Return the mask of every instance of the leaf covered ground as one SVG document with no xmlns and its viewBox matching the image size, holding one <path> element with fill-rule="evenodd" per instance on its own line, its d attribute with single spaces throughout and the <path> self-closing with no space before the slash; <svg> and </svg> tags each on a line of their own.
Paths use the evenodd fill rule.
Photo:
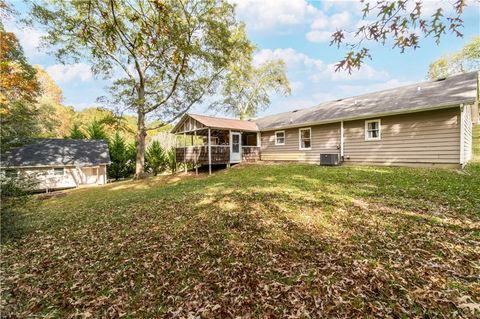
<svg viewBox="0 0 480 319">
<path fill-rule="evenodd" d="M 328 168 L 303 164 L 261 165 L 238 166 L 210 177 L 204 176 L 159 177 L 139 182 L 120 182 L 101 187 L 69 191 L 65 196 L 32 200 L 25 209 L 15 212 L 2 212 L 1 305 L 3 317 L 95 318 L 99 317 L 152 318 L 267 318 L 392 317 L 396 318 L 479 317 L 480 310 L 480 164 L 472 164 L 464 171 L 433 169 L 355 167 Z"/>
</svg>

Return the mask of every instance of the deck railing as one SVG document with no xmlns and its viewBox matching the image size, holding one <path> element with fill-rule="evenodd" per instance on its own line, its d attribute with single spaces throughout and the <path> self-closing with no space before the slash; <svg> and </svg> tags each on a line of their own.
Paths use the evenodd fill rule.
<svg viewBox="0 0 480 319">
<path fill-rule="evenodd" d="M 247 161 L 249 162 L 256 161 L 260 160 L 260 147 L 256 146 L 243 146 L 242 149 L 242 161 Z"/>
<path fill-rule="evenodd" d="M 176 158 L 177 162 L 182 163 L 208 164 L 208 146 L 202 145 L 203 146 L 198 146 L 176 147 Z M 229 145 L 211 145 L 211 156 L 212 164 L 223 164 L 230 163 L 230 149 Z"/>
<path fill-rule="evenodd" d="M 200 146 L 196 146 L 176 147 L 176 158 L 177 162 L 182 163 L 208 164 L 208 145 L 204 145 Z M 212 164 L 226 164 L 230 163 L 230 145 L 211 145 L 211 153 Z M 254 146 L 242 146 L 242 161 L 248 161 L 248 162 L 260 160 L 260 147 Z"/>
</svg>

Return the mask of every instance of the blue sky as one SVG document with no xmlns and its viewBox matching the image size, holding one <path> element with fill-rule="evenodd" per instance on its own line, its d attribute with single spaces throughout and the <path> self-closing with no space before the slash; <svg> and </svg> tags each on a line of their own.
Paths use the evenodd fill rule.
<svg viewBox="0 0 480 319">
<path fill-rule="evenodd" d="M 288 75 L 293 91 L 291 96 L 285 97 L 272 96 L 272 106 L 258 115 L 264 115 L 316 105 L 320 102 L 395 87 L 425 80 L 429 64 L 442 55 L 458 50 L 474 36 L 480 34 L 480 21 L 479 4 L 471 0 L 463 17 L 464 21 L 463 38 L 459 38 L 447 33 L 438 46 L 432 38 L 421 39 L 421 49 L 409 50 L 402 54 L 391 46 L 369 45 L 373 59 L 368 61 L 362 69 L 352 74 L 333 72 L 333 66 L 345 53 L 329 45 L 329 35 L 338 28 L 354 29 L 361 21 L 361 6 L 359 1 L 316 1 L 294 0 L 229 0 L 237 4 L 237 17 L 246 23 L 248 35 L 258 48 L 254 58 L 257 63 L 274 58 L 281 58 L 285 60 L 288 70 Z M 60 65 L 54 58 L 37 48 L 43 30 L 19 28 L 13 20 L 6 23 L 7 30 L 17 34 L 31 64 L 39 64 L 46 69 L 62 89 L 65 97 L 64 104 L 73 106 L 78 110 L 91 106 L 99 106 L 96 102 L 97 97 L 104 95 L 108 81 L 94 78 L 87 63 L 82 62 L 72 65 Z M 429 15 L 440 5 L 450 10 L 450 1 L 426 0 L 424 13 Z M 208 114 L 216 114 L 208 109 L 208 105 L 196 105 L 192 112 Z M 13 2 L 14 7 L 23 14 L 26 9 L 21 2 Z"/>
</svg>

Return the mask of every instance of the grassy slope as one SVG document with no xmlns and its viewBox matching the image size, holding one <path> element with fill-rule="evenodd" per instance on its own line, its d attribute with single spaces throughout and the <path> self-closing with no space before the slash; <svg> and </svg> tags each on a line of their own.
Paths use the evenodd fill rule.
<svg viewBox="0 0 480 319">
<path fill-rule="evenodd" d="M 159 178 L 141 182 L 121 182 L 98 188 L 71 191 L 65 197 L 33 202 L 29 210 L 18 215 L 3 231 L 4 236 L 16 228 L 16 238 L 2 245 L 2 285 L 3 313 L 25 317 L 32 314 L 65 317 L 76 313 L 94 317 L 123 314 L 133 317 L 202 315 L 206 317 L 259 317 L 376 316 L 473 316 L 460 305 L 480 301 L 479 267 L 480 253 L 480 164 L 470 165 L 465 174 L 450 170 L 353 167 L 327 168 L 305 165 L 246 165 L 209 177 Z"/>
</svg>

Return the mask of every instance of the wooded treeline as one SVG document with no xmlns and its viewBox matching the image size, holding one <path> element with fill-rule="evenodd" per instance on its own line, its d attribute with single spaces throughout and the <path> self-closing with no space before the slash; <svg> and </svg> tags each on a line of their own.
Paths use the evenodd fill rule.
<svg viewBox="0 0 480 319">
<path fill-rule="evenodd" d="M 62 90 L 42 67 L 38 65 L 30 65 L 24 55 L 23 50 L 15 34 L 6 31 L 0 22 L 1 42 L 1 63 L 0 120 L 1 132 L 0 139 L 2 152 L 8 151 L 8 149 L 28 142 L 30 138 L 62 138 L 85 139 L 104 139 L 109 145 L 112 162 L 108 169 L 109 177 L 116 179 L 132 176 L 135 169 L 135 156 L 136 152 L 135 139 L 137 117 L 132 115 L 116 115 L 112 110 L 96 107 L 89 107 L 77 112 L 73 107 L 64 104 Z M 174 170 L 172 151 L 163 149 L 160 142 L 156 141 L 149 146 L 146 153 L 147 164 L 145 169 L 156 175 L 168 169 Z M 155 135 L 159 132 L 167 132 L 171 127 L 167 125 L 157 130 L 150 131 L 149 136 Z"/>
</svg>

